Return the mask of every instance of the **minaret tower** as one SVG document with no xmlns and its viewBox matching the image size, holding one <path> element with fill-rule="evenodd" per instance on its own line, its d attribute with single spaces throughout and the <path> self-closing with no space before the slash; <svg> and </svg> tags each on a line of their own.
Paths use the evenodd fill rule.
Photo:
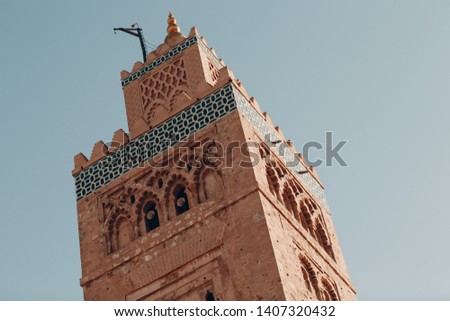
<svg viewBox="0 0 450 321">
<path fill-rule="evenodd" d="M 136 62 L 130 72 L 122 71 L 121 75 L 128 125 L 128 133 L 121 129 L 115 132 L 111 143 L 97 142 L 89 159 L 81 153 L 75 156 L 75 167 L 72 173 L 75 179 L 82 272 L 81 284 L 85 300 L 352 300 L 356 298 L 339 245 L 322 185 L 315 170 L 307 166 L 290 141 L 285 138 L 279 127 L 273 125 L 267 113 L 261 111 L 256 100 L 248 95 L 242 84 L 193 27 L 187 37 L 181 33 L 173 15 L 169 14 L 166 39 L 141 62 Z"/>
</svg>

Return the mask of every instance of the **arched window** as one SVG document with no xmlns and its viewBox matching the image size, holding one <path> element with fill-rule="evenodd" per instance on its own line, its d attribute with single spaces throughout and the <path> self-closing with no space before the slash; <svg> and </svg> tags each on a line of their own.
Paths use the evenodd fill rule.
<svg viewBox="0 0 450 321">
<path fill-rule="evenodd" d="M 309 228 L 311 227 L 313 222 L 312 219 L 312 215 L 309 209 L 306 205 L 304 200 L 301 200 L 300 203 L 300 208 L 301 214 L 304 219 L 306 224 Z"/>
<path fill-rule="evenodd" d="M 315 293 L 316 297 L 320 300 L 321 296 L 319 285 L 319 279 L 318 281 L 317 275 L 310 261 L 303 255 L 299 256 L 302 267 L 302 271 L 303 277 L 305 280 L 305 282 L 310 284 L 310 286 L 306 285 L 311 291 L 311 292 Z M 305 275 L 303 271 L 307 271 Z"/>
<path fill-rule="evenodd" d="M 273 177 L 268 174 L 266 176 L 270 192 L 275 195 L 276 195 L 276 191 L 273 179 L 271 178 Z"/>
<path fill-rule="evenodd" d="M 335 259 L 335 257 L 331 243 L 324 228 L 318 219 L 316 219 L 316 230 L 317 240 L 318 242 L 325 251 L 334 259 Z"/>
<path fill-rule="evenodd" d="M 317 226 L 314 230 L 314 234 L 313 235 L 314 237 L 321 247 L 325 249 L 326 248 L 326 244 L 324 244 L 324 240 L 321 236 L 319 232 Z"/>
<path fill-rule="evenodd" d="M 287 210 L 292 214 L 296 213 L 295 212 L 296 205 L 292 200 L 290 197 L 290 193 L 291 195 L 289 188 L 285 187 L 285 189 L 283 193 L 283 198 L 284 204 Z"/>
<path fill-rule="evenodd" d="M 205 297 L 205 301 L 215 301 L 215 298 L 213 293 L 208 290 L 206 293 Z"/>
<path fill-rule="evenodd" d="M 306 286 L 309 291 L 311 291 L 311 285 L 308 273 L 304 267 L 302 265 L 301 270 L 303 279 Z"/>
<path fill-rule="evenodd" d="M 156 204 L 153 200 L 144 205 L 143 209 L 144 217 L 145 222 L 146 232 L 148 232 L 160 226 L 159 219 Z"/>
<path fill-rule="evenodd" d="M 328 292 L 329 291 L 324 290 L 323 289 L 321 293 L 322 295 L 322 300 L 325 301 L 332 301 L 330 296 Z"/>
<path fill-rule="evenodd" d="M 327 301 L 338 301 L 339 299 L 339 297 L 335 286 L 328 280 L 324 278 L 322 280 L 323 288 L 323 292 L 322 290 L 324 300 Z"/>
<path fill-rule="evenodd" d="M 185 187 L 181 185 L 177 185 L 174 190 L 173 193 L 176 212 L 176 215 L 179 215 L 189 210 L 189 204 L 188 197 L 185 191 Z"/>
<path fill-rule="evenodd" d="M 282 201 L 282 198 L 280 196 L 280 186 L 277 175 L 273 167 L 269 166 L 266 166 L 266 177 L 268 184 L 270 192 L 275 195 L 279 201 Z"/>
<path fill-rule="evenodd" d="M 297 214 L 296 217 L 297 220 L 302 226 L 304 228 L 307 230 L 308 230 L 308 226 L 306 222 L 306 219 L 303 212 L 300 207 L 300 209 Z"/>
</svg>

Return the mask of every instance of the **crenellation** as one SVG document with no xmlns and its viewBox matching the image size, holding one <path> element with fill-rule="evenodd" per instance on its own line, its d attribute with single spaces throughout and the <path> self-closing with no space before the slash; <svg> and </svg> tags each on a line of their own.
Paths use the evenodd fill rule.
<svg viewBox="0 0 450 321">
<path fill-rule="evenodd" d="M 122 71 L 121 76 L 128 122 L 128 134 L 122 129 L 115 131 L 111 143 L 96 142 L 89 160 L 81 153 L 75 156 L 73 174 L 75 179 L 82 274 L 80 281 L 86 300 L 252 300 L 354 300 L 356 291 L 351 283 L 321 183 L 314 168 L 309 167 L 290 139 L 286 140 L 280 128 L 274 127 L 268 114 L 262 111 L 255 97 L 250 98 L 242 84 L 193 26 L 188 37 L 182 35 L 173 15 L 169 13 L 167 35 L 163 43 L 148 55 L 145 63 L 137 61 L 130 72 Z M 256 143 L 255 150 L 261 159 L 251 166 L 247 166 L 254 156 L 246 146 L 248 142 Z M 288 147 L 283 154 L 275 149 L 282 143 Z M 299 163 L 290 169 L 287 165 L 292 157 Z"/>
<path fill-rule="evenodd" d="M 171 48 L 167 43 L 163 43 L 159 45 L 156 49 L 156 55 L 157 57 L 161 56 L 171 49 Z"/>
<path fill-rule="evenodd" d="M 214 48 L 212 47 L 210 47 L 210 51 L 217 59 L 218 57 L 218 56 Z"/>
<path fill-rule="evenodd" d="M 126 70 L 122 70 L 120 74 L 121 80 L 129 76 L 130 74 L 131 73 Z"/>
<path fill-rule="evenodd" d="M 262 114 L 262 111 L 258 102 L 256 98 L 251 96 L 249 100 L 253 107 L 257 110 L 259 114 Z"/>
<path fill-rule="evenodd" d="M 285 143 L 286 139 L 285 136 L 283 132 L 280 127 L 281 126 L 275 126 L 274 128 L 280 136 L 283 143 L 284 141 Z"/>
<path fill-rule="evenodd" d="M 146 59 L 146 64 L 148 64 L 154 60 L 155 60 L 159 57 L 158 56 L 156 52 L 156 50 L 151 51 L 147 56 Z"/>
<path fill-rule="evenodd" d="M 90 165 L 98 161 L 108 155 L 108 146 L 101 140 L 94 144 L 93 149 L 91 153 L 91 155 L 87 165 Z"/>
<path fill-rule="evenodd" d="M 195 26 L 191 27 L 191 28 L 188 35 L 189 38 L 197 35 L 198 37 L 199 35 L 199 34 L 198 30 L 196 26 Z"/>
<path fill-rule="evenodd" d="M 83 170 L 88 161 L 87 157 L 82 153 L 81 152 L 74 156 L 74 168 L 72 172 L 72 175 L 76 175 L 77 174 L 82 170 Z"/>
<path fill-rule="evenodd" d="M 240 80 L 236 78 L 234 82 L 241 93 L 246 99 L 248 101 L 250 101 L 250 97 L 244 86 Z M 252 105 L 255 109 L 255 110 L 259 112 L 258 109 L 259 108 L 256 108 Z"/>
<path fill-rule="evenodd" d="M 263 116 L 265 121 L 271 126 L 274 127 L 272 120 L 269 115 L 268 112 L 263 112 Z"/>
<path fill-rule="evenodd" d="M 143 67 L 145 65 L 140 61 L 136 61 L 133 66 L 131 70 L 131 73 L 133 73 L 137 71 Z"/>
</svg>

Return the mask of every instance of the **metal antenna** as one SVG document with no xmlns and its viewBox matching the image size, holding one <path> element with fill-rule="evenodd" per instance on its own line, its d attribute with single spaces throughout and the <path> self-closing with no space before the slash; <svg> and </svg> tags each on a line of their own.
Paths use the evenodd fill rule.
<svg viewBox="0 0 450 321">
<path fill-rule="evenodd" d="M 113 29 L 116 34 L 116 31 L 121 31 L 139 38 L 141 48 L 143 57 L 144 64 L 147 56 L 147 53 L 145 44 L 145 40 L 142 33 L 142 30 L 137 23 L 136 23 L 131 26 L 131 28 L 115 28 Z"/>
</svg>

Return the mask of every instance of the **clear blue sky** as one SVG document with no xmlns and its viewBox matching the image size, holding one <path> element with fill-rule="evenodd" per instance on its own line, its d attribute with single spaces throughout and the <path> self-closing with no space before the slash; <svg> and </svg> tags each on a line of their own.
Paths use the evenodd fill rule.
<svg viewBox="0 0 450 321">
<path fill-rule="evenodd" d="M 1 1 L 0 6 L 0 138 L 1 149 L 0 168 L 0 299 L 82 300 L 75 197 L 72 173 L 74 155 L 81 151 L 89 156 L 95 141 L 109 141 L 115 129 L 127 128 L 119 71 L 130 68 L 141 57 L 138 42 L 132 37 L 113 33 L 112 28 L 139 22 L 148 41 L 158 44 L 164 40 L 167 11 L 173 11 L 185 35 L 194 24 L 265 110 L 299 148 L 307 141 L 325 142 L 325 131 L 333 131 L 336 140 L 350 140 L 341 152 L 350 167 L 319 167 L 318 171 L 323 182 L 350 273 L 361 300 L 450 300 L 450 212 L 448 204 L 450 172 L 449 112 L 450 100 L 450 1 L 442 1 L 213 1 L 53 1 Z"/>
</svg>

